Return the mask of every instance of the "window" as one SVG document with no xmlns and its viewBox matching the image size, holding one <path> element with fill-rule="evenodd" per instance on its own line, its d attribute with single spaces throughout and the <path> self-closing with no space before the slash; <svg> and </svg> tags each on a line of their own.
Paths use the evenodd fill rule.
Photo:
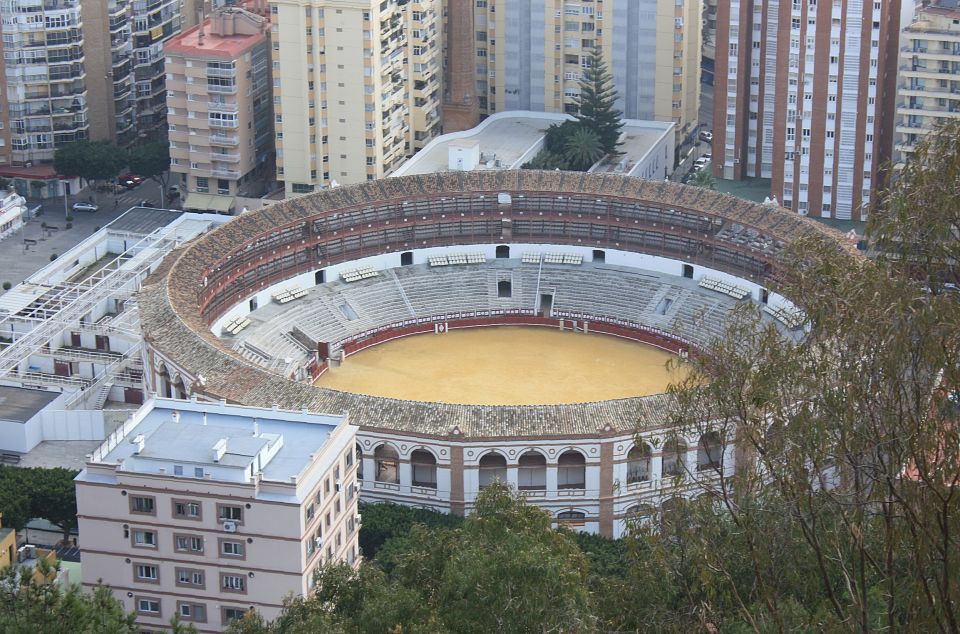
<svg viewBox="0 0 960 634">
<path fill-rule="evenodd" d="M 191 603 L 180 601 L 178 601 L 178 613 L 182 620 L 194 622 L 206 622 L 206 606 L 203 604 Z"/>
<path fill-rule="evenodd" d="M 698 444 L 698 457 L 697 470 L 700 471 L 718 469 L 721 465 L 722 461 L 723 447 L 719 433 L 715 431 L 711 431 L 702 435 Z"/>
<path fill-rule="evenodd" d="M 376 481 L 380 482 L 399 483 L 399 471 L 398 469 L 399 457 L 395 449 L 389 445 L 384 444 L 376 448 L 374 452 L 374 456 L 376 467 Z"/>
<path fill-rule="evenodd" d="M 523 490 L 546 490 L 546 460 L 543 455 L 534 451 L 528 451 L 519 457 L 518 464 L 518 489 Z"/>
<path fill-rule="evenodd" d="M 507 466 L 506 459 L 501 455 L 495 452 L 484 455 L 479 462 L 479 487 L 482 489 L 496 482 L 506 482 L 507 478 Z"/>
<path fill-rule="evenodd" d="M 197 192 L 204 193 L 209 193 L 209 181 L 207 177 L 196 177 L 196 188 Z"/>
<path fill-rule="evenodd" d="M 631 484 L 649 481 L 650 477 L 651 451 L 649 445 L 644 444 L 640 446 L 632 448 L 627 456 L 627 484 Z"/>
<path fill-rule="evenodd" d="M 144 514 L 155 515 L 155 498 L 147 496 L 130 496 L 130 512 Z"/>
<path fill-rule="evenodd" d="M 558 480 L 557 484 L 559 489 L 585 489 L 585 458 L 580 452 L 569 450 L 559 456 L 557 476 Z"/>
<path fill-rule="evenodd" d="M 242 515 L 243 509 L 239 506 L 219 504 L 217 505 L 218 511 L 218 518 L 220 522 L 229 521 L 240 523 L 242 522 Z"/>
<path fill-rule="evenodd" d="M 202 510 L 201 503 L 196 501 L 182 500 L 173 499 L 173 517 L 179 519 L 185 519 L 198 520 L 202 519 Z"/>
<path fill-rule="evenodd" d="M 157 544 L 157 534 L 155 531 L 147 530 L 138 530 L 133 530 L 133 546 L 144 548 L 156 548 Z"/>
<path fill-rule="evenodd" d="M 160 600 L 151 598 L 138 598 L 137 603 L 137 611 L 142 614 L 160 615 L 161 611 Z"/>
<path fill-rule="evenodd" d="M 242 607 L 221 607 L 222 617 L 222 623 L 226 624 L 232 621 L 242 619 L 248 610 Z"/>
<path fill-rule="evenodd" d="M 416 450 L 411 453 L 412 482 L 413 486 L 437 489 L 437 468 L 436 459 L 430 452 L 422 450 Z"/>
<path fill-rule="evenodd" d="M 146 564 L 134 564 L 135 580 L 145 582 L 157 583 L 159 579 L 158 567 L 156 565 Z"/>
<path fill-rule="evenodd" d="M 244 544 L 243 542 L 228 540 L 221 540 L 220 547 L 220 552 L 221 556 L 230 557 L 237 557 L 241 558 L 245 556 Z"/>
<path fill-rule="evenodd" d="M 221 574 L 221 588 L 225 591 L 232 592 L 245 593 L 246 591 L 245 580 L 244 576 L 232 574 Z"/>
<path fill-rule="evenodd" d="M 680 476 L 684 474 L 684 469 L 683 462 L 686 451 L 686 445 L 681 441 L 674 439 L 670 439 L 664 445 L 662 459 L 662 475 L 665 477 Z"/>
<path fill-rule="evenodd" d="M 178 534 L 174 536 L 174 551 L 197 554 L 203 553 L 204 547 L 204 542 L 203 537 L 194 535 L 188 535 Z"/>
<path fill-rule="evenodd" d="M 199 588 L 204 588 L 204 575 L 203 571 L 197 569 L 183 568 L 176 568 L 176 585 Z"/>
</svg>

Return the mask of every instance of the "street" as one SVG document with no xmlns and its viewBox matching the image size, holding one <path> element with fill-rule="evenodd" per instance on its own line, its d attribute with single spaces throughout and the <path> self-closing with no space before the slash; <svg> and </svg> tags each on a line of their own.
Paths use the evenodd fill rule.
<svg viewBox="0 0 960 634">
<path fill-rule="evenodd" d="M 67 202 L 68 210 L 74 202 L 88 201 L 90 196 L 94 196 L 94 202 L 101 207 L 97 212 L 69 212 L 73 217 L 71 229 L 66 229 L 63 198 L 42 201 L 28 200 L 28 208 L 32 209 L 39 204 L 41 208 L 39 215 L 26 221 L 19 231 L 0 242 L 0 261 L 2 265 L 0 272 L 0 283 L 7 282 L 16 285 L 50 262 L 51 256 L 55 254 L 59 256 L 144 199 L 159 206 L 160 202 L 160 185 L 150 179 L 130 190 L 125 191 L 117 196 L 107 193 L 94 194 L 87 189 L 74 196 L 69 196 Z"/>
</svg>

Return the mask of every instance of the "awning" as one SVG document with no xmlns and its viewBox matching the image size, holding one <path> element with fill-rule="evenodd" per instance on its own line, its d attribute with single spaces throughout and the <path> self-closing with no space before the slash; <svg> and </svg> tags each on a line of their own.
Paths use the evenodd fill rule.
<svg viewBox="0 0 960 634">
<path fill-rule="evenodd" d="M 219 213 L 229 213 L 234 205 L 234 197 L 200 193 L 188 193 L 183 205 L 184 210 L 212 211 Z"/>
</svg>

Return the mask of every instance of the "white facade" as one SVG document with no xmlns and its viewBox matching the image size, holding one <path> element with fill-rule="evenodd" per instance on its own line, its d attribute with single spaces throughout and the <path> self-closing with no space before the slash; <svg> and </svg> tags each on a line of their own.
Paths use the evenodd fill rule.
<svg viewBox="0 0 960 634">
<path fill-rule="evenodd" d="M 9 190 L 0 200 L 0 241 L 8 237 L 15 233 L 23 224 L 23 215 L 27 212 L 26 201 L 22 196 L 17 194 L 15 190 Z"/>
</svg>

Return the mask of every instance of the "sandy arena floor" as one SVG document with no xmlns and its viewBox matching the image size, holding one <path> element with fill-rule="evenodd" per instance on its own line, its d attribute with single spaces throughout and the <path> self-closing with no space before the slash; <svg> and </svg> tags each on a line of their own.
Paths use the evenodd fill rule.
<svg viewBox="0 0 960 634">
<path fill-rule="evenodd" d="M 683 377 L 684 368 L 667 371 L 666 364 L 673 355 L 652 347 L 609 336 L 566 332 L 536 327 L 487 327 L 454 331 L 440 335 L 427 334 L 407 337 L 373 347 L 348 357 L 343 366 L 331 369 L 316 381 L 316 385 L 356 393 L 412 400 L 480 405 L 526 405 L 587 402 L 662 393 L 671 381 Z"/>
</svg>

